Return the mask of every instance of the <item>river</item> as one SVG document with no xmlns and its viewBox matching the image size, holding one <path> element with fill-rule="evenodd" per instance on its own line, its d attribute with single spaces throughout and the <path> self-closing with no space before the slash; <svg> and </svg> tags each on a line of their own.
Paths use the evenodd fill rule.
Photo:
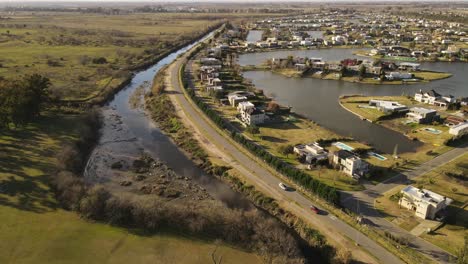
<svg viewBox="0 0 468 264">
<path fill-rule="evenodd" d="M 374 85 L 308 78 L 288 78 L 282 75 L 272 73 L 268 71 L 249 71 L 244 73 L 244 77 L 252 80 L 256 87 L 263 89 L 267 93 L 274 93 L 278 102 L 284 105 L 292 106 L 293 110 L 344 136 L 351 136 L 358 140 L 372 144 L 376 149 L 391 154 L 396 144 L 400 152 L 410 152 L 423 144 L 417 141 L 412 141 L 399 133 L 381 126 L 363 121 L 353 114 L 342 108 L 338 102 L 339 95 L 349 94 L 378 95 L 409 95 L 413 96 L 415 91 L 433 89 L 442 94 L 451 94 L 457 97 L 468 96 L 468 87 L 466 73 L 468 73 L 468 64 L 462 63 L 451 63 L 439 62 L 437 63 L 421 63 L 421 68 L 431 70 L 449 72 L 454 75 L 450 78 L 427 83 L 404 85 Z M 356 49 L 323 49 L 321 50 L 290 50 L 244 54 L 240 55 L 238 60 L 240 65 L 256 65 L 260 64 L 269 58 L 278 58 L 290 55 L 304 57 L 319 57 L 331 61 L 337 61 L 347 58 L 361 58 L 351 54 Z"/>
<path fill-rule="evenodd" d="M 229 186 L 204 172 L 192 161 L 165 135 L 142 109 L 134 109 L 130 106 L 129 98 L 134 91 L 143 84 L 151 84 L 156 73 L 164 66 L 173 62 L 179 55 L 184 53 L 198 43 L 212 36 L 212 32 L 197 42 L 189 45 L 167 56 L 148 69 L 136 73 L 130 84 L 119 92 L 115 96 L 103 109 L 104 123 L 100 140 L 90 157 L 85 173 L 85 179 L 90 182 L 101 183 L 113 183 L 116 173 L 109 170 L 109 163 L 119 159 L 139 156 L 144 151 L 150 154 L 153 158 L 161 160 L 174 170 L 177 174 L 193 179 L 202 186 L 216 199 L 220 200 L 230 207 L 246 209 L 251 207 L 251 203 L 240 194 L 231 190 Z"/>
</svg>

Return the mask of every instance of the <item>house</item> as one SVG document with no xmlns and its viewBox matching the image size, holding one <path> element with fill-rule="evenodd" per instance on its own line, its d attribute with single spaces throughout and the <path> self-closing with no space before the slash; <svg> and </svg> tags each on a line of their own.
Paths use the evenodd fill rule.
<svg viewBox="0 0 468 264">
<path fill-rule="evenodd" d="M 449 115 L 445 120 L 445 122 L 444 123 L 449 126 L 453 126 L 458 125 L 465 122 L 465 119 L 462 117 L 454 115 Z"/>
<path fill-rule="evenodd" d="M 468 134 L 468 122 L 464 122 L 457 125 L 452 126 L 449 130 L 449 133 L 456 136 L 461 136 L 467 134 Z"/>
<path fill-rule="evenodd" d="M 420 69 L 420 64 L 414 63 L 405 62 L 401 62 L 398 66 L 398 69 L 402 70 L 406 70 L 419 71 Z"/>
<path fill-rule="evenodd" d="M 419 102 L 430 104 L 434 104 L 434 103 L 437 99 L 441 98 L 441 95 L 434 90 L 426 91 L 424 92 L 421 90 L 415 94 L 414 99 Z"/>
<path fill-rule="evenodd" d="M 238 103 L 237 108 L 238 112 L 240 112 L 247 111 L 247 110 L 255 108 L 255 105 L 252 103 L 248 101 L 246 101 Z"/>
<path fill-rule="evenodd" d="M 409 110 L 407 106 L 394 101 L 376 100 L 370 100 L 369 103 L 370 106 L 375 106 L 378 110 L 383 112 L 387 114 L 394 113 L 405 113 L 409 111 Z"/>
<path fill-rule="evenodd" d="M 252 125 L 256 125 L 264 123 L 266 119 L 266 115 L 265 112 L 256 108 L 250 108 L 244 111 L 241 111 L 241 121 L 245 124 L 250 126 Z"/>
<path fill-rule="evenodd" d="M 425 219 L 435 219 L 443 216 L 443 211 L 452 201 L 452 200 L 441 195 L 425 189 L 419 189 L 410 185 L 406 187 L 401 191 L 402 195 L 399 201 L 399 205 L 410 210 L 415 211 L 415 215 L 420 218 Z"/>
<path fill-rule="evenodd" d="M 447 107 L 448 104 L 453 103 L 457 100 L 451 95 L 442 95 L 433 90 L 423 92 L 421 89 L 420 91 L 415 94 L 414 98 L 416 101 L 438 106 L 443 107 Z"/>
<path fill-rule="evenodd" d="M 213 78 L 211 78 L 211 77 L 207 79 L 208 85 L 213 86 L 218 86 L 222 84 L 221 80 L 218 78 L 217 77 Z"/>
<path fill-rule="evenodd" d="M 436 110 L 419 107 L 413 107 L 409 109 L 409 113 L 406 114 L 406 117 L 411 121 L 421 124 L 426 123 L 430 123 L 434 121 L 438 121 L 439 119 L 439 115 L 438 115 Z"/>
<path fill-rule="evenodd" d="M 333 153 L 332 160 L 332 165 L 337 166 L 338 169 L 351 176 L 358 179 L 363 176 L 368 172 L 369 168 L 368 163 L 363 160 L 353 153 L 349 151 L 345 150 L 340 150 Z"/>
<path fill-rule="evenodd" d="M 311 164 L 321 160 L 326 160 L 328 157 L 328 153 L 324 148 L 320 147 L 318 143 L 314 142 L 315 143 L 296 145 L 293 149 L 293 151 L 299 155 L 304 161 L 306 163 Z"/>
<path fill-rule="evenodd" d="M 200 63 L 203 65 L 221 65 L 221 61 L 215 58 L 211 58 L 209 57 L 207 58 L 202 58 L 200 59 Z"/>
<path fill-rule="evenodd" d="M 245 96 L 236 94 L 230 94 L 229 96 L 228 94 L 228 99 L 231 106 L 236 107 L 240 102 L 244 102 L 248 100 L 249 99 Z"/>
<path fill-rule="evenodd" d="M 406 72 L 391 72 L 385 75 L 386 79 L 390 80 L 403 79 L 409 79 L 413 77 L 413 74 Z"/>
<path fill-rule="evenodd" d="M 219 85 L 208 85 L 207 87 L 206 85 L 206 90 L 207 92 L 214 91 L 223 91 L 223 87 Z"/>
</svg>

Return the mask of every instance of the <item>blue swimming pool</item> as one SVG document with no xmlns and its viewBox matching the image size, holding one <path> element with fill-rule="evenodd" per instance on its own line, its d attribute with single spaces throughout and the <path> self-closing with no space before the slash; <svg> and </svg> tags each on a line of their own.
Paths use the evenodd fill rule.
<svg viewBox="0 0 468 264">
<path fill-rule="evenodd" d="M 337 142 L 332 145 L 334 145 L 339 148 L 342 149 L 350 151 L 354 150 L 354 148 L 348 145 L 341 142 Z"/>
<path fill-rule="evenodd" d="M 381 155 L 374 152 L 368 152 L 368 155 L 372 156 L 378 159 L 383 161 L 387 159 L 387 158 Z"/>
</svg>

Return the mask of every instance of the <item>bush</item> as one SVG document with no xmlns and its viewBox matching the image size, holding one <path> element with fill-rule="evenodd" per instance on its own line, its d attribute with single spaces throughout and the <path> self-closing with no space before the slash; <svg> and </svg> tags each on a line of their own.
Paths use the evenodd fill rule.
<svg viewBox="0 0 468 264">
<path fill-rule="evenodd" d="M 97 64 L 106 64 L 108 63 L 106 58 L 102 57 L 97 57 L 99 58 L 93 58 L 92 63 Z"/>
</svg>

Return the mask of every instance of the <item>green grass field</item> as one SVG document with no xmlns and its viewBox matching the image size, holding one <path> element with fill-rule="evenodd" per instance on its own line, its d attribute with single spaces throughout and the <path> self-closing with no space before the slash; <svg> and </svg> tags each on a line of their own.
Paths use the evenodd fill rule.
<svg viewBox="0 0 468 264">
<path fill-rule="evenodd" d="M 49 186 L 51 173 L 56 167 L 55 156 L 62 142 L 76 139 L 80 124 L 78 116 L 46 114 L 34 123 L 16 130 L 0 132 L 0 218 L 2 223 L 0 227 L 0 263 L 149 263 L 211 263 L 211 254 L 216 247 L 215 243 L 173 233 L 152 235 L 144 234 L 135 230 L 114 227 L 101 223 L 89 222 L 79 217 L 76 213 L 62 210 Z M 255 255 L 221 245 L 216 252 L 217 257 L 223 256 L 223 263 L 261 263 L 260 258 Z"/>
<path fill-rule="evenodd" d="M 8 78 L 17 78 L 25 74 L 40 73 L 51 79 L 52 83 L 51 89 L 54 95 L 64 99 L 87 99 L 96 95 L 105 88 L 111 89 L 116 87 L 129 76 L 132 67 L 148 61 L 193 38 L 220 20 L 220 16 L 205 14 L 198 15 L 180 14 L 139 14 L 117 15 L 83 14 L 76 12 L 59 13 L 37 12 L 18 12 L 13 15 L 0 13 L 0 15 L 9 19 L 3 19 L 0 28 L 0 76 Z M 93 63 L 94 58 L 104 57 L 108 63 L 100 64 Z"/>
</svg>

